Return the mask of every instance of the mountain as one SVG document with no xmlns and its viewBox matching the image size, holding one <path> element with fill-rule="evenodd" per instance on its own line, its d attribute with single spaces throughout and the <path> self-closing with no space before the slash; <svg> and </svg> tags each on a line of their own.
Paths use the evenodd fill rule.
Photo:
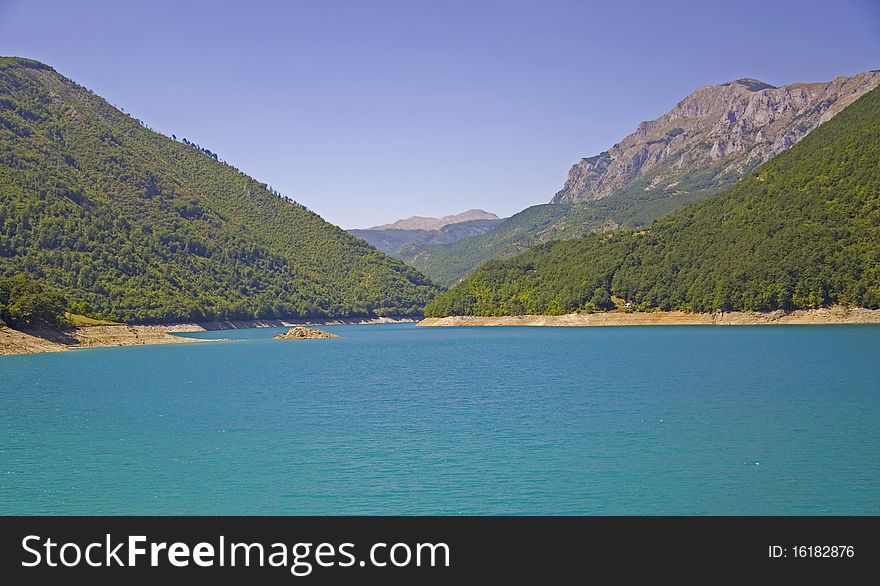
<svg viewBox="0 0 880 586">
<path fill-rule="evenodd" d="M 480 219 L 458 222 L 445 225 L 437 231 L 427 231 L 428 237 L 421 242 L 411 242 L 403 247 L 395 257 L 402 258 L 406 255 L 416 253 L 423 245 L 442 244 L 450 244 L 466 238 L 486 233 L 490 231 L 504 220 L 499 219 Z M 393 232 L 389 230 L 385 234 Z"/>
<path fill-rule="evenodd" d="M 849 77 L 839 77 L 828 83 L 798 83 L 778 88 L 753 79 L 743 79 L 698 89 L 661 117 L 639 124 L 637 130 L 605 152 L 583 159 L 572 167 L 564 186 L 553 198 L 553 202 L 577 203 L 601 199 L 624 189 L 661 192 L 668 196 L 730 185 L 745 173 L 795 144 L 820 124 L 829 120 L 860 96 L 880 84 L 880 72 L 868 72 Z"/>
<path fill-rule="evenodd" d="M 454 224 L 476 220 L 499 220 L 498 216 L 492 213 L 477 209 L 471 209 L 459 214 L 451 215 L 440 218 L 414 216 L 404 219 L 398 220 L 390 224 L 386 224 L 369 228 L 368 230 L 378 231 L 385 230 L 425 230 L 430 231 L 439 230 L 447 225 Z"/>
<path fill-rule="evenodd" d="M 538 244 L 556 239 L 572 238 L 594 231 L 607 231 L 622 226 L 644 226 L 670 212 L 717 193 L 737 182 L 743 175 L 794 144 L 880 83 L 880 71 L 839 78 L 827 83 L 798 83 L 778 88 L 750 78 L 698 89 L 661 117 L 640 124 L 636 131 L 603 153 L 583 159 L 572 167 L 563 187 L 549 204 L 530 207 L 497 226 L 493 232 L 447 245 L 425 246 L 417 256 L 402 258 L 439 283 L 451 286 L 487 259 L 509 257 Z"/>
<path fill-rule="evenodd" d="M 66 296 L 74 313 L 134 322 L 311 316 L 416 315 L 437 290 L 423 274 L 385 255 L 221 160 L 218 155 L 188 140 L 178 141 L 153 131 L 48 66 L 30 59 L 0 57 L 0 277 L 26 275 Z"/>
<path fill-rule="evenodd" d="M 572 206 L 565 204 L 545 204 L 531 207 L 502 221 L 487 233 L 473 237 L 469 237 L 450 243 L 425 243 L 416 248 L 407 248 L 398 252 L 397 256 L 426 274 L 430 273 L 432 281 L 448 286 L 455 284 L 477 266 L 489 259 L 500 256 L 511 256 L 528 250 L 535 240 L 534 235 L 553 225 L 561 219 L 570 211 Z"/>
<path fill-rule="evenodd" d="M 593 234 L 577 239 L 547 243 L 513 259 L 488 261 L 471 276 L 426 306 L 426 315 L 560 314 L 580 310 L 604 310 L 626 301 L 641 309 L 684 309 L 693 311 L 794 309 L 841 304 L 880 309 L 880 89 L 873 89 L 787 151 L 754 170 L 726 192 L 661 218 L 646 230 Z"/>
<path fill-rule="evenodd" d="M 418 229 L 356 229 L 348 230 L 349 233 L 364 240 L 386 254 L 405 260 L 409 257 L 417 254 L 423 247 L 438 244 L 450 244 L 462 239 L 482 234 L 491 230 L 504 220 L 498 219 L 480 219 L 447 224 L 436 230 Z"/>
<path fill-rule="evenodd" d="M 451 244 L 465 238 L 477 236 L 493 229 L 503 221 L 494 214 L 477 209 L 472 209 L 458 214 L 437 218 L 414 216 L 391 223 L 367 229 L 351 229 L 349 233 L 364 240 L 386 254 L 405 260 L 415 256 L 426 246 Z"/>
</svg>

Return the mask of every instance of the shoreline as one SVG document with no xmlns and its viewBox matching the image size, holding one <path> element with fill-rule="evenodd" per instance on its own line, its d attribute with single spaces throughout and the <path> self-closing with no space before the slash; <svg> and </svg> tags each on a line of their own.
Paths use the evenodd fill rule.
<svg viewBox="0 0 880 586">
<path fill-rule="evenodd" d="M 171 335 L 175 333 L 206 331 L 196 324 L 146 325 L 113 324 L 58 328 L 40 327 L 17 330 L 6 326 L 0 327 L 0 356 L 60 352 L 84 348 L 116 347 L 142 345 L 190 343 L 204 342 L 200 340 Z"/>
<path fill-rule="evenodd" d="M 439 318 L 425 318 L 420 321 L 412 318 L 337 318 L 302 320 L 239 320 L 147 325 L 128 324 L 94 325 L 60 328 L 39 327 L 19 330 L 0 325 L 0 356 L 70 351 L 75 349 L 143 345 L 215 342 L 221 340 L 203 340 L 173 335 L 180 333 L 256 328 L 369 324 L 415 323 L 423 327 L 456 327 L 469 326 L 492 327 L 593 327 L 620 326 L 745 325 L 787 325 L 880 324 L 880 310 L 835 307 L 806 310 L 759 312 L 692 313 L 680 311 L 661 312 L 613 312 L 586 314 L 503 316 L 451 316 Z"/>
<path fill-rule="evenodd" d="M 670 326 L 693 325 L 789 325 L 880 324 L 880 310 L 836 307 L 805 310 L 758 312 L 691 313 L 682 311 L 632 312 L 613 312 L 586 314 L 503 316 L 486 317 L 476 316 L 451 316 L 439 318 L 425 318 L 417 324 L 424 327 L 499 326 L 594 327 L 599 326 Z"/>
<path fill-rule="evenodd" d="M 348 325 L 360 325 L 406 323 L 414 323 L 420 320 L 413 318 L 385 317 L 377 317 L 375 318 L 334 318 L 312 319 L 294 319 L 272 320 L 263 319 L 247 320 L 236 320 L 201 322 L 190 324 L 203 329 L 196 331 L 212 331 L 272 327 L 278 327 Z"/>
<path fill-rule="evenodd" d="M 19 330 L 0 325 L 0 356 L 70 351 L 75 349 L 145 345 L 217 342 L 221 340 L 204 340 L 177 336 L 172 334 L 181 333 L 256 328 L 326 325 L 380 324 L 416 322 L 416 319 L 380 317 L 376 318 L 337 318 L 318 320 L 239 320 L 190 323 L 143 325 L 131 324 L 91 325 L 76 327 L 37 327 Z"/>
</svg>

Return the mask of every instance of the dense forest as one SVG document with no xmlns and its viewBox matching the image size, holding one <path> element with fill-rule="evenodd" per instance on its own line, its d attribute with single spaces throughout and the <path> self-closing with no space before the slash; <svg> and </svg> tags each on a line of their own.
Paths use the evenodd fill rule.
<svg viewBox="0 0 880 586">
<path fill-rule="evenodd" d="M 15 326 L 38 323 L 53 325 L 60 323 L 63 319 L 68 303 L 65 297 L 58 292 L 38 282 L 23 275 L 7 278 L 0 277 L 0 325 L 6 324 Z"/>
<path fill-rule="evenodd" d="M 508 218 L 489 232 L 460 240 L 451 244 L 429 243 L 419 247 L 401 250 L 397 256 L 424 273 L 441 285 L 452 286 L 488 259 L 510 258 L 544 242 L 576 238 L 592 232 L 600 232 L 625 227 L 648 226 L 652 221 L 692 203 L 719 193 L 721 189 L 711 182 L 717 179 L 712 170 L 704 173 L 694 172 L 685 183 L 688 190 L 681 194 L 659 197 L 656 191 L 645 191 L 645 180 L 638 180 L 611 196 L 587 203 L 552 203 L 532 206 Z"/>
<path fill-rule="evenodd" d="M 18 58 L 0 58 L 0 277 L 25 275 L 67 298 L 72 313 L 132 322 L 311 316 L 417 315 L 438 290 L 425 276 L 328 223 L 310 211 L 220 160 L 219 155 L 186 139 L 179 141 L 157 133 L 42 63 Z"/>
<path fill-rule="evenodd" d="M 549 314 L 610 309 L 622 303 L 639 310 L 674 309 L 697 311 L 813 308 L 835 304 L 880 308 L 880 89 L 874 89 L 791 148 L 744 177 L 733 188 L 660 219 L 644 230 L 594 234 L 578 239 L 547 243 L 511 259 L 488 262 L 476 270 L 474 274 L 430 303 L 424 312 L 430 316 L 463 315 Z"/>
</svg>

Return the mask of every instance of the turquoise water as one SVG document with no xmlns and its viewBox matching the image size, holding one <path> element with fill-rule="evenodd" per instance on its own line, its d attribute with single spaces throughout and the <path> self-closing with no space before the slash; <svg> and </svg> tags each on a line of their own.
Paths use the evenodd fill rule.
<svg viewBox="0 0 880 586">
<path fill-rule="evenodd" d="M 880 514 L 880 326 L 535 328 L 420 328 L 406 324 L 327 327 L 342 339 L 280 342 L 271 339 L 277 328 L 195 334 L 202 338 L 231 338 L 230 342 L 86 350 L 0 359 L 0 514 Z"/>
</svg>

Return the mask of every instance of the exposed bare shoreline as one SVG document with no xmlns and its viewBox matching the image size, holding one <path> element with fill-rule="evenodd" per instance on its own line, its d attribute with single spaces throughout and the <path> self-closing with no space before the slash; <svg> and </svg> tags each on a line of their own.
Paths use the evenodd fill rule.
<svg viewBox="0 0 880 586">
<path fill-rule="evenodd" d="M 38 328 L 25 331 L 15 330 L 4 326 L 0 328 L 0 355 L 12 355 L 67 351 L 73 349 L 141 345 L 209 342 L 206 340 L 199 340 L 172 335 L 178 333 L 266 327 L 288 327 L 300 325 L 327 325 L 414 322 L 413 319 L 390 318 L 346 319 L 321 320 L 244 320 L 158 325 L 130 325 L 126 324 L 100 325 L 61 329 L 51 328 Z"/>
<path fill-rule="evenodd" d="M 759 312 L 688 313 L 679 311 L 663 312 L 616 312 L 585 314 L 570 314 L 554 316 L 537 315 L 488 317 L 470 316 L 454 316 L 439 318 L 426 318 L 419 322 L 420 326 L 613 326 L 676 325 L 773 325 L 796 324 L 880 324 L 880 310 L 838 307 L 807 310 Z"/>
<path fill-rule="evenodd" d="M 231 329 L 239 329 L 265 327 L 286 327 L 301 326 L 332 325 L 368 324 L 412 323 L 419 320 L 409 318 L 383 317 L 376 318 L 339 318 L 304 320 L 244 320 L 207 322 L 195 324 L 206 331 L 211 331 Z"/>
<path fill-rule="evenodd" d="M 759 312 L 694 313 L 680 312 L 618 312 L 548 316 L 539 315 L 487 317 L 469 316 L 455 316 L 440 318 L 426 318 L 418 322 L 420 326 L 570 326 L 718 325 L 851 324 L 880 324 L 880 310 L 833 307 L 810 310 Z M 413 322 L 413 319 L 387 318 L 367 319 L 289 320 L 244 320 L 158 325 L 98 325 L 75 328 L 55 329 L 46 328 L 22 331 L 0 326 L 0 356 L 65 351 L 72 349 L 140 345 L 207 342 L 173 335 L 177 333 L 265 327 L 289 327 L 303 325 L 367 324 Z"/>
</svg>

